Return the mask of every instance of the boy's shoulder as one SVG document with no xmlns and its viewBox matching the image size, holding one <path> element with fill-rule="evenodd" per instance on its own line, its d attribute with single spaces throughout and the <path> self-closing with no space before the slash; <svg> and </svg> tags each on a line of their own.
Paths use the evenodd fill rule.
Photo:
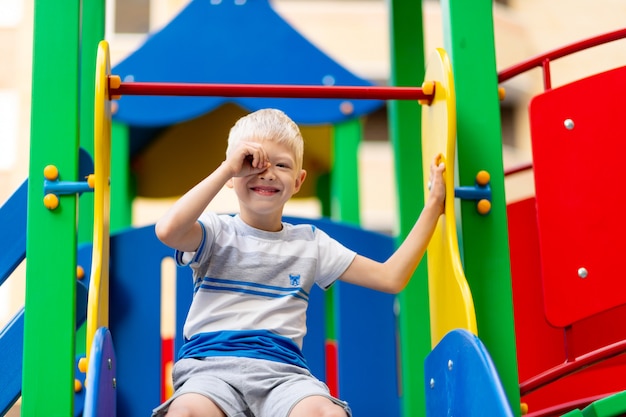
<svg viewBox="0 0 626 417">
<path fill-rule="evenodd" d="M 287 221 L 283 221 L 283 227 L 288 233 L 305 234 L 309 235 L 314 236 L 319 229 L 315 225 L 306 223 L 298 223 L 294 224 Z"/>
</svg>

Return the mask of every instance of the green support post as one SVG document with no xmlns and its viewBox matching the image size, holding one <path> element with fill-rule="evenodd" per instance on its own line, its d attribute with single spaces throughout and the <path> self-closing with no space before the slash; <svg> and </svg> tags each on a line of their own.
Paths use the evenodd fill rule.
<svg viewBox="0 0 626 417">
<path fill-rule="evenodd" d="M 462 235 L 464 268 L 474 299 L 479 336 L 489 351 L 498 371 L 511 406 L 516 415 L 520 415 L 520 400 L 514 325 L 512 291 L 504 183 L 501 132 L 493 21 L 493 2 L 489 0 L 472 1 L 460 0 L 445 0 L 441 2 L 444 24 L 444 37 L 453 68 L 457 102 L 458 170 L 460 185 L 474 185 L 476 173 L 484 169 L 491 175 L 492 205 L 491 212 L 485 216 L 478 215 L 474 202 L 466 201 L 461 203 Z"/>
<path fill-rule="evenodd" d="M 429 308 L 426 261 L 422 261 L 406 289 L 399 295 L 400 311 L 399 317 L 401 358 L 402 416 L 413 417 L 423 416 L 425 412 L 424 373 L 424 360 L 431 349 L 430 340 Z M 395 170 L 398 198 L 399 226 L 399 239 L 403 240 L 409 232 L 416 220 L 424 204 L 422 188 L 423 175 L 420 164 L 422 160 L 421 139 L 421 106 L 415 101 L 388 101 L 390 133 L 394 151 Z M 413 0 L 392 0 L 390 4 L 391 74 L 390 84 L 396 86 L 421 86 L 425 72 L 422 4 Z"/>
<path fill-rule="evenodd" d="M 59 207 L 51 211 L 43 206 L 43 169 L 51 163 L 57 167 L 62 181 L 76 181 L 78 172 L 78 92 L 80 0 L 65 0 L 62 8 L 56 0 L 36 0 L 34 11 L 33 69 L 27 235 L 26 292 L 21 416 L 25 417 L 48 416 L 72 416 L 74 395 L 76 259 L 76 220 L 77 208 L 76 195 L 61 197 Z"/>
<path fill-rule="evenodd" d="M 79 140 L 80 146 L 88 152 L 93 158 L 94 144 L 94 103 L 96 58 L 98 43 L 104 38 L 105 10 L 105 1 L 82 1 L 81 45 L 80 62 L 81 67 L 79 80 L 80 84 L 79 96 L 80 109 Z M 92 242 L 94 202 L 93 193 L 84 193 L 79 200 L 79 216 L 78 239 L 79 243 Z"/>
<path fill-rule="evenodd" d="M 358 159 L 358 153 L 362 135 L 362 128 L 360 119 L 353 119 L 334 126 L 333 133 L 333 155 L 331 183 L 331 212 L 333 218 L 356 225 L 360 225 L 359 190 Z"/>
<path fill-rule="evenodd" d="M 112 233 L 132 226 L 132 203 L 133 199 L 136 194 L 131 177 L 130 170 L 130 158 L 129 131 L 128 126 L 118 123 L 112 123 L 111 164 L 111 214 L 110 225 Z"/>
<path fill-rule="evenodd" d="M 79 108 L 79 140 L 80 146 L 88 152 L 93 158 L 94 146 L 94 107 L 95 73 L 97 49 L 99 41 L 104 38 L 105 8 L 105 1 L 82 2 L 81 45 L 80 61 Z M 78 219 L 78 244 L 93 242 L 94 201 L 93 193 L 83 193 L 79 200 Z M 76 356 L 84 355 L 86 351 L 85 341 L 86 337 L 86 325 L 82 325 L 78 330 L 76 337 Z"/>
</svg>

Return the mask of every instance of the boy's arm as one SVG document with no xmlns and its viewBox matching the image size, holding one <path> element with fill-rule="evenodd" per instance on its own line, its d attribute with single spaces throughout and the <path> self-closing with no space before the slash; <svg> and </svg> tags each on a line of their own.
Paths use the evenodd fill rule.
<svg viewBox="0 0 626 417">
<path fill-rule="evenodd" d="M 155 231 L 158 238 L 166 245 L 184 252 L 195 252 L 201 243 L 202 235 L 201 225 L 197 221 L 212 200 L 232 176 L 231 172 L 223 162 L 216 170 L 181 197 L 156 224 Z"/>
<path fill-rule="evenodd" d="M 226 160 L 214 171 L 175 202 L 169 210 L 157 223 L 155 229 L 158 238 L 168 246 L 183 252 L 192 252 L 197 250 L 202 240 L 202 227 L 197 221 L 200 216 L 222 188 L 231 178 L 236 177 L 250 175 L 264 171 L 269 163 L 267 155 L 260 143 L 250 142 L 242 142 L 228 155 Z"/>
<path fill-rule="evenodd" d="M 445 167 L 443 163 L 438 163 L 437 157 L 431 166 L 431 188 L 429 197 L 417 221 L 404 241 L 391 257 L 383 263 L 378 262 L 358 254 L 352 263 L 339 279 L 343 281 L 389 293 L 398 293 L 406 286 L 426 251 L 428 245 L 444 207 L 445 189 L 443 174 Z"/>
</svg>

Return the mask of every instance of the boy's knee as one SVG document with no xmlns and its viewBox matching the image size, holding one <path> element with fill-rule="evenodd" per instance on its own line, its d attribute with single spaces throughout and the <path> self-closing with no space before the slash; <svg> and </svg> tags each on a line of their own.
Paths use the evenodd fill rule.
<svg viewBox="0 0 626 417">
<path fill-rule="evenodd" d="M 312 396 L 303 399 L 295 406 L 289 416 L 290 417 L 309 417 L 313 416 L 318 417 L 348 417 L 348 415 L 344 408 L 325 397 L 321 396 Z"/>
<path fill-rule="evenodd" d="M 188 393 L 180 396 L 173 401 L 164 417 L 225 417 L 225 415 L 213 401 L 202 395 L 193 393 Z"/>
</svg>

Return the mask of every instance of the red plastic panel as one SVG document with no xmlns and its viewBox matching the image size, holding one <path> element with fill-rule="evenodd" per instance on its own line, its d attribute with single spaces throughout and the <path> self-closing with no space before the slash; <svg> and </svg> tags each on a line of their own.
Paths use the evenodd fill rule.
<svg viewBox="0 0 626 417">
<path fill-rule="evenodd" d="M 626 338 L 626 327 L 618 324 L 626 322 L 626 305 L 600 313 L 572 324 L 571 330 L 566 334 L 562 328 L 551 326 L 545 319 L 536 210 L 536 202 L 534 197 L 507 205 L 507 210 L 512 281 L 519 376 L 520 384 L 528 384 L 529 380 L 559 365 L 564 364 L 573 357 L 578 357 Z M 542 411 L 588 397 L 608 394 L 626 389 L 626 381 L 623 376 L 626 371 L 626 356 L 622 355 L 597 364 L 571 375 L 566 376 L 523 396 L 521 400 L 529 406 L 529 415 L 540 415 Z M 567 412 L 562 410 L 549 415 L 561 415 Z M 587 403 L 568 408 L 584 407 Z"/>
<path fill-rule="evenodd" d="M 592 76 L 539 95 L 531 102 L 530 109 L 538 223 L 546 317 L 553 325 L 562 327 L 597 313 L 626 303 L 626 279 L 621 271 L 624 250 L 626 195 L 623 188 L 626 177 L 626 113 L 626 66 Z"/>
<path fill-rule="evenodd" d="M 535 198 L 530 198 L 521 201 L 509 204 L 507 209 L 511 270 L 515 320 L 519 380 L 522 382 L 564 362 L 565 356 L 564 336 L 563 329 L 550 326 L 544 315 L 544 302 L 542 294 L 542 286 L 538 236 L 536 217 Z"/>
</svg>

